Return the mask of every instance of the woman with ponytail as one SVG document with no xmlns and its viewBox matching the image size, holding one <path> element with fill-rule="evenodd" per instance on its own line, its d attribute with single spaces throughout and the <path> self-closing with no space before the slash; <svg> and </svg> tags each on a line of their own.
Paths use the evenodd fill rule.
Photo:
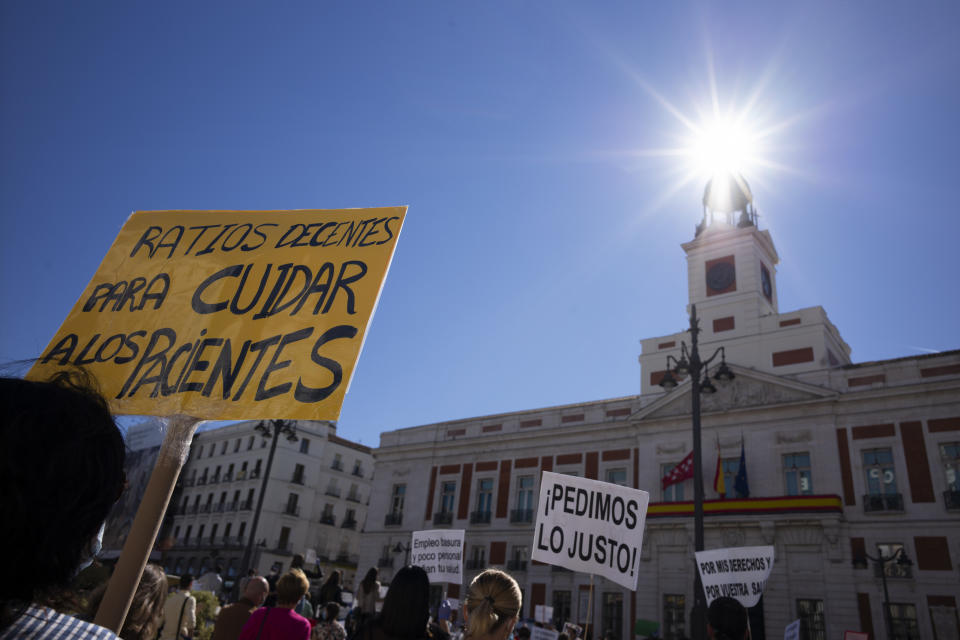
<svg viewBox="0 0 960 640">
<path fill-rule="evenodd" d="M 749 640 L 748 614 L 742 603 L 731 597 L 721 597 L 713 600 L 708 609 L 708 635 L 711 640 Z"/>
<path fill-rule="evenodd" d="M 464 602 L 465 640 L 507 640 L 519 618 L 521 603 L 521 593 L 517 583 L 511 576 L 501 570 L 489 569 L 479 574 L 471 583 Z"/>
</svg>

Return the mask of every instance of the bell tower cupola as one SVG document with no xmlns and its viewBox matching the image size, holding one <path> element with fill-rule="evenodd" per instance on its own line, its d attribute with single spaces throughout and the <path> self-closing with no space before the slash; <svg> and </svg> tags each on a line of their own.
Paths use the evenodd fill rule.
<svg viewBox="0 0 960 640">
<path fill-rule="evenodd" d="M 703 218 L 696 227 L 694 239 L 682 245 L 687 255 L 689 303 L 695 305 L 706 323 L 718 320 L 719 326 L 730 326 L 750 332 L 757 329 L 761 317 L 777 313 L 776 269 L 779 259 L 769 232 L 758 228 L 759 220 L 750 187 L 740 174 L 719 174 L 707 183 L 703 195 Z"/>
</svg>

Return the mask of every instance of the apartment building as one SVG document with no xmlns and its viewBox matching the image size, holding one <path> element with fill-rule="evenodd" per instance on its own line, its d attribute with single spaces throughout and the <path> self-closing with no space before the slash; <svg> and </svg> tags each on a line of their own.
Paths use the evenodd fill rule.
<svg viewBox="0 0 960 640">
<path fill-rule="evenodd" d="M 224 567 L 225 579 L 232 579 L 248 568 L 241 565 L 244 553 L 253 536 L 251 565 L 263 575 L 274 567 L 289 568 L 293 554 L 302 554 L 329 575 L 329 569 L 342 568 L 349 583 L 357 570 L 358 540 L 366 519 L 373 478 L 373 458 L 370 448 L 337 436 L 335 423 L 323 421 L 290 421 L 296 435 L 280 434 L 271 465 L 269 461 L 272 432 L 258 421 L 246 421 L 199 433 L 192 444 L 190 456 L 181 473 L 178 489 L 168 511 L 164 559 L 165 568 L 172 573 L 190 572 L 197 576 L 218 562 Z M 268 465 L 270 470 L 266 483 L 256 532 L 251 532 Z"/>
</svg>

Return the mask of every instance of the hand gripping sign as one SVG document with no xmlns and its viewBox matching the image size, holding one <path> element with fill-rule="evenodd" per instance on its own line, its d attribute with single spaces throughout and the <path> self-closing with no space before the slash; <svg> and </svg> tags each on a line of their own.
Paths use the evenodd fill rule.
<svg viewBox="0 0 960 640">
<path fill-rule="evenodd" d="M 431 583 L 441 583 L 462 584 L 462 569 L 464 530 L 459 530 L 430 530 L 416 531 L 412 533 L 410 563 L 424 569 L 427 573 Z"/>
<path fill-rule="evenodd" d="M 757 546 L 720 549 L 696 552 L 696 560 L 708 605 L 715 599 L 722 596 L 732 597 L 748 608 L 756 605 L 762 595 L 764 586 L 773 566 L 774 554 L 774 546 Z"/>
<path fill-rule="evenodd" d="M 83 365 L 96 376 L 115 413 L 166 416 L 182 414 L 204 419 L 284 418 L 337 420 L 343 397 L 357 361 L 403 223 L 406 207 L 367 209 L 279 211 L 175 211 L 135 212 L 128 218 L 92 280 L 28 376 L 44 379 L 57 367 Z"/>
<path fill-rule="evenodd" d="M 543 472 L 542 476 L 537 520 L 534 532 L 533 560 L 605 577 L 635 591 L 638 579 L 638 565 L 649 496 L 647 492 L 603 482 L 548 472 Z"/>
</svg>

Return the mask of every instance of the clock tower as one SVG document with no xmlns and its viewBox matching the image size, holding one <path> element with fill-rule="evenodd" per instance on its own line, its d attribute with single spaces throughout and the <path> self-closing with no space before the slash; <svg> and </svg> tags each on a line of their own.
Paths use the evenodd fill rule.
<svg viewBox="0 0 960 640">
<path fill-rule="evenodd" d="M 687 256 L 688 286 L 687 315 L 695 304 L 699 320 L 701 353 L 724 345 L 727 363 L 783 376 L 802 376 L 850 363 L 850 349 L 820 306 L 810 307 L 784 313 L 779 312 L 776 272 L 779 258 L 769 231 L 760 229 L 751 191 L 742 175 L 717 176 L 707 184 L 702 199 L 703 215 L 692 240 L 681 245 Z M 689 343 L 688 331 L 644 339 L 639 359 L 642 371 L 641 396 L 660 396 L 663 392 L 658 383 L 665 371 L 667 355 L 679 359 L 683 340 Z"/>
<path fill-rule="evenodd" d="M 715 327 L 721 332 L 741 330 L 736 333 L 757 331 L 761 317 L 777 313 L 775 269 L 779 259 L 769 232 L 758 228 L 758 219 L 749 186 L 741 176 L 718 176 L 706 184 L 703 197 L 703 220 L 697 225 L 694 239 L 682 245 L 687 255 L 689 303 L 696 305 L 705 329 Z"/>
</svg>

